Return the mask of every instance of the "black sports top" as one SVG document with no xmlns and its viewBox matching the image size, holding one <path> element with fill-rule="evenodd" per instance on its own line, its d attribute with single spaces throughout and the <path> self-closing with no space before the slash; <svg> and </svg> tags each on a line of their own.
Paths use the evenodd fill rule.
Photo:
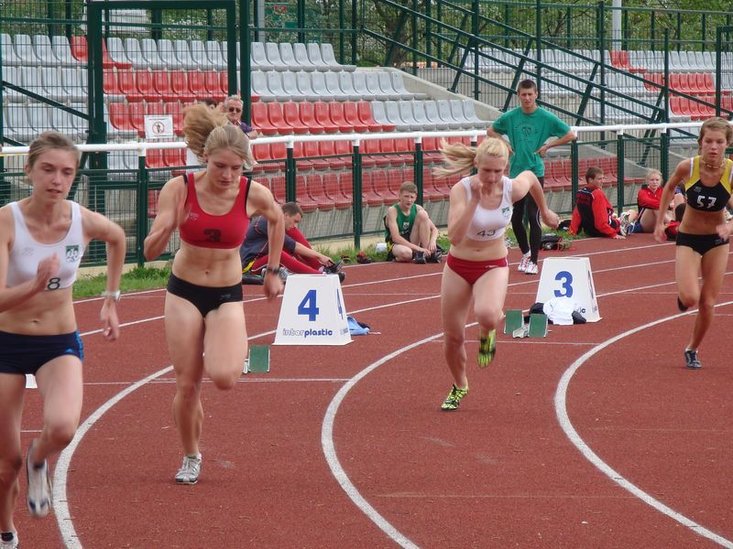
<svg viewBox="0 0 733 549">
<path fill-rule="evenodd" d="M 684 192 L 686 196 L 686 203 L 692 208 L 697 210 L 714 212 L 721 211 L 726 205 L 732 194 L 733 161 L 729 159 L 725 159 L 725 166 L 720 179 L 714 186 L 707 186 L 700 181 L 700 157 L 697 156 L 690 159 L 691 166 L 689 179 L 684 182 Z"/>
</svg>

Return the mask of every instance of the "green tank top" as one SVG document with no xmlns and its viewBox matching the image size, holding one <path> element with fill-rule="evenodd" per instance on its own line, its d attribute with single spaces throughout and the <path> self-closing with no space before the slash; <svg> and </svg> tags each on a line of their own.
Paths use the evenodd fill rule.
<svg viewBox="0 0 733 549">
<path fill-rule="evenodd" d="M 400 235 L 408 240 L 414 224 L 417 213 L 417 204 L 412 204 L 409 214 L 404 214 L 398 204 L 395 204 L 391 207 L 397 209 L 397 215 L 396 222 Z M 386 240 L 391 241 L 391 237 L 388 227 L 385 232 L 385 236 Z"/>
</svg>

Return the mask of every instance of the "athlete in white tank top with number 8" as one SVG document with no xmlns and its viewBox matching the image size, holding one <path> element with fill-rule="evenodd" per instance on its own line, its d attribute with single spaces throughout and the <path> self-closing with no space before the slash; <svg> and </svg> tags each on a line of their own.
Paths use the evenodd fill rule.
<svg viewBox="0 0 733 549">
<path fill-rule="evenodd" d="M 26 375 L 35 375 L 43 405 L 43 426 L 39 436 L 31 442 L 26 454 L 25 467 L 28 480 L 27 506 L 32 516 L 46 516 L 53 507 L 48 460 L 71 442 L 79 423 L 82 406 L 82 370 L 83 348 L 75 320 L 72 287 L 85 247 L 93 238 L 107 243 L 107 290 L 101 307 L 102 335 L 110 342 L 118 338 L 119 330 L 116 303 L 125 253 L 125 233 L 119 226 L 103 216 L 67 199 L 78 165 L 79 151 L 67 137 L 55 132 L 46 132 L 31 143 L 25 171 L 32 186 L 31 196 L 0 208 L 0 547 L 16 548 L 19 544 L 13 514 L 19 491 L 18 478 L 22 462 L 21 425 Z M 32 547 L 40 545 L 29 538 L 24 546 Z"/>
</svg>

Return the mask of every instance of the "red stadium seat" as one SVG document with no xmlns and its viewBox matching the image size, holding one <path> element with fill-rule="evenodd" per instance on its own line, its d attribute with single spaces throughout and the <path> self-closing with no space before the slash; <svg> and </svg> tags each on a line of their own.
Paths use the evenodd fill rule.
<svg viewBox="0 0 733 549">
<path fill-rule="evenodd" d="M 149 71 L 136 71 L 135 74 L 137 88 L 143 97 L 145 101 L 152 102 L 161 100 L 161 97 L 154 85 L 152 75 Z"/>
<path fill-rule="evenodd" d="M 170 71 L 170 83 L 172 89 L 180 102 L 187 103 L 193 102 L 196 98 L 195 94 L 190 90 L 188 82 L 187 73 L 183 71 Z"/>
<path fill-rule="evenodd" d="M 197 71 L 188 71 L 187 75 L 189 88 L 194 95 L 197 101 L 201 101 L 210 98 L 210 94 L 206 87 L 204 73 Z"/>
<path fill-rule="evenodd" d="M 334 210 L 335 204 L 326 193 L 324 185 L 324 179 L 322 175 L 317 173 L 314 173 L 306 175 L 306 186 L 310 197 L 317 206 L 318 211 L 325 211 Z"/>
<path fill-rule="evenodd" d="M 296 201 L 301 207 L 305 213 L 314 211 L 318 209 L 318 204 L 310 195 L 308 191 L 309 184 L 308 179 L 309 176 L 303 175 L 296 175 Z"/>
<path fill-rule="evenodd" d="M 122 102 L 120 103 L 116 102 L 109 104 L 109 113 L 110 123 L 119 130 L 128 131 L 136 131 L 132 124 L 129 114 L 129 104 Z"/>
<path fill-rule="evenodd" d="M 381 124 L 374 120 L 370 103 L 366 101 L 359 101 L 357 106 L 359 117 L 362 122 L 367 125 L 370 131 L 395 131 L 396 126 L 393 124 Z"/>
<path fill-rule="evenodd" d="M 302 170 L 309 170 L 314 169 L 313 161 L 309 158 L 304 158 L 308 155 L 303 151 L 305 151 L 303 142 L 295 142 L 293 149 L 293 155 L 296 161 L 297 169 L 299 173 Z"/>
<path fill-rule="evenodd" d="M 110 98 L 110 101 L 114 101 L 113 97 L 118 95 L 120 100 L 124 93 L 120 89 L 117 74 L 114 70 L 106 69 L 103 72 L 103 91 L 106 98 Z"/>
<path fill-rule="evenodd" d="M 282 204 L 286 202 L 286 192 L 285 187 L 286 183 L 284 174 L 270 177 L 270 189 L 275 199 L 278 203 Z"/>
<path fill-rule="evenodd" d="M 130 120 L 134 129 L 137 130 L 139 137 L 145 137 L 145 126 L 144 119 L 146 107 L 143 102 L 129 103 L 129 112 Z"/>
<path fill-rule="evenodd" d="M 291 132 L 295 134 L 307 134 L 309 129 L 301 120 L 300 117 L 298 104 L 294 102 L 288 102 L 282 104 L 284 122 L 289 127 Z"/>
<path fill-rule="evenodd" d="M 328 103 L 330 118 L 332 122 L 338 126 L 340 132 L 346 133 L 355 131 L 351 124 L 348 123 L 345 118 L 344 108 L 344 104 L 338 101 L 335 101 Z"/>
<path fill-rule="evenodd" d="M 160 149 L 148 149 L 146 152 L 146 159 L 145 163 L 147 168 L 152 169 L 160 169 L 165 167 L 163 156 L 163 151 Z"/>
<path fill-rule="evenodd" d="M 159 96 L 166 102 L 170 102 L 179 100 L 178 96 L 172 88 L 168 72 L 159 70 L 159 71 L 152 71 L 152 83 Z"/>
<path fill-rule="evenodd" d="M 343 102 L 344 119 L 356 133 L 362 133 L 369 130 L 369 126 L 360 120 L 358 110 L 358 103 L 351 101 Z"/>
<path fill-rule="evenodd" d="M 278 134 L 286 135 L 291 133 L 290 126 L 285 122 L 281 103 L 277 102 L 266 103 L 268 118 L 272 126 L 276 128 Z"/>
<path fill-rule="evenodd" d="M 87 45 L 86 36 L 82 35 L 72 35 L 70 38 L 70 47 L 72 56 L 79 61 L 85 63 L 88 61 L 88 49 Z"/>
<path fill-rule="evenodd" d="M 330 118 L 329 108 L 328 103 L 322 101 L 318 101 L 313 104 L 316 124 L 324 129 L 325 133 L 335 133 L 339 131 L 339 126 L 334 123 Z"/>
<path fill-rule="evenodd" d="M 216 71 L 211 70 L 203 72 L 204 80 L 204 86 L 208 93 L 210 98 L 214 100 L 218 103 L 224 100 L 226 96 L 226 92 L 221 87 L 221 83 L 219 73 Z"/>
<path fill-rule="evenodd" d="M 352 204 L 351 198 L 343 194 L 340 184 L 340 177 L 338 173 L 333 171 L 323 174 L 323 189 L 326 196 L 330 199 L 337 209 L 343 209 L 350 208 Z"/>
<path fill-rule="evenodd" d="M 279 129 L 271 123 L 269 117 L 267 104 L 259 102 L 251 105 L 251 116 L 252 126 L 258 130 L 258 132 L 264 135 L 277 135 Z"/>
<path fill-rule="evenodd" d="M 380 196 L 384 204 L 391 205 L 396 202 L 398 198 L 398 194 L 393 192 L 389 184 L 389 171 L 383 170 L 378 170 L 373 172 L 372 177 L 372 184 L 374 192 Z"/>
<path fill-rule="evenodd" d="M 118 79 L 119 89 L 125 96 L 128 102 L 132 103 L 135 102 L 141 102 L 144 98 L 143 94 L 138 91 L 135 74 L 130 70 L 123 70 L 118 72 Z"/>
<path fill-rule="evenodd" d="M 305 101 L 307 102 L 298 103 L 299 107 L 300 119 L 304 125 L 308 127 L 311 134 L 319 134 L 324 132 L 324 128 L 320 127 L 315 118 L 315 110 L 314 103 Z"/>
</svg>

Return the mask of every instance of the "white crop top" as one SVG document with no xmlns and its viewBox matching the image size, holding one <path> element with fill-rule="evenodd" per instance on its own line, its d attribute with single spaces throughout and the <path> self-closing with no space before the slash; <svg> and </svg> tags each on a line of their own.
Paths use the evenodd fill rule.
<svg viewBox="0 0 733 549">
<path fill-rule="evenodd" d="M 478 241 L 487 241 L 500 238 L 504 235 L 506 226 L 510 223 L 513 209 L 512 204 L 512 180 L 504 175 L 502 179 L 503 190 L 501 203 L 497 209 L 487 209 L 477 205 L 466 236 L 470 239 Z M 472 193 L 470 185 L 470 177 L 466 177 L 459 182 L 464 185 L 467 195 L 467 201 L 471 199 Z"/>
<path fill-rule="evenodd" d="M 13 287 L 35 278 L 39 262 L 55 253 L 58 255 L 60 266 L 57 276 L 49 279 L 46 289 L 53 290 L 70 287 L 76 279 L 77 271 L 85 249 L 81 211 L 77 203 L 68 200 L 71 206 L 71 223 L 67 234 L 58 242 L 51 244 L 39 243 L 31 236 L 18 203 L 14 202 L 10 203 L 14 221 L 14 229 L 15 233 L 13 246 L 10 252 L 7 276 L 7 287 Z"/>
</svg>

